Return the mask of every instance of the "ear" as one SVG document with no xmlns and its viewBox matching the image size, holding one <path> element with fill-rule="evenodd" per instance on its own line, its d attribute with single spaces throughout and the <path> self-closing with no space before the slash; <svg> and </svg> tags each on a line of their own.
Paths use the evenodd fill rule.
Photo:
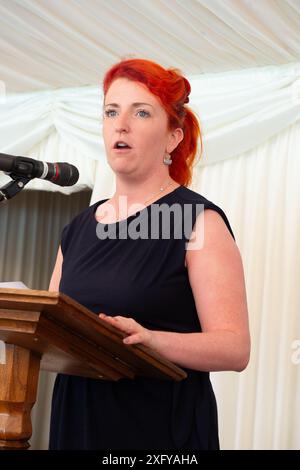
<svg viewBox="0 0 300 470">
<path fill-rule="evenodd" d="M 170 132 L 170 133 L 166 150 L 169 153 L 171 153 L 179 144 L 183 139 L 184 137 L 184 133 L 182 129 L 181 128 L 177 128 L 171 131 Z"/>
</svg>

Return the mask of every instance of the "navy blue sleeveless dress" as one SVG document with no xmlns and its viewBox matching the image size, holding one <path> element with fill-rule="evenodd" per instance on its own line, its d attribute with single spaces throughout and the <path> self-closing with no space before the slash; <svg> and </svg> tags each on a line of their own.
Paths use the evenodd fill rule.
<svg viewBox="0 0 300 470">
<path fill-rule="evenodd" d="M 102 230 L 116 229 L 117 238 L 100 239 L 96 232 L 98 224 L 95 218 L 95 212 L 98 206 L 107 200 L 102 200 L 87 208 L 72 220 L 63 230 L 61 242 L 63 257 L 62 275 L 59 290 L 97 314 L 103 312 L 109 315 L 119 315 L 131 317 L 147 328 L 155 330 L 187 333 L 202 331 L 199 321 L 185 263 L 186 243 L 189 238 L 184 233 L 180 238 L 175 233 L 175 222 L 168 238 L 161 236 L 152 239 L 142 238 L 133 239 L 121 237 L 122 224 L 133 222 L 142 215 L 151 218 L 151 208 L 154 204 L 160 207 L 164 204 L 191 208 L 192 224 L 202 209 L 213 209 L 221 215 L 231 234 L 234 238 L 228 219 L 220 208 L 199 194 L 182 185 L 146 208 L 123 221 L 112 224 L 99 224 Z M 186 379 L 179 382 L 141 377 L 114 382 L 59 374 L 56 379 L 53 392 L 49 449 L 136 449 L 177 450 L 219 449 L 216 401 L 208 373 L 185 369 L 188 375 Z"/>
</svg>

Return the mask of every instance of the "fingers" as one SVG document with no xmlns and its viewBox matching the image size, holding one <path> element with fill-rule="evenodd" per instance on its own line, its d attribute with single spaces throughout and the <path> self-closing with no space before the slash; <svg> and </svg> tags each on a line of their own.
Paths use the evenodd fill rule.
<svg viewBox="0 0 300 470">
<path fill-rule="evenodd" d="M 134 320 L 134 319 L 126 317 L 118 316 L 113 317 L 105 315 L 104 313 L 100 313 L 98 317 L 129 335 L 123 339 L 124 344 L 129 345 L 133 344 L 142 343 L 147 339 L 147 330 Z"/>
<path fill-rule="evenodd" d="M 139 328 L 140 330 L 141 326 L 131 318 L 124 317 L 120 316 L 111 317 L 101 313 L 100 315 L 99 313 L 99 318 L 106 321 L 112 325 L 129 334 L 132 333 L 136 333 Z"/>
<path fill-rule="evenodd" d="M 123 339 L 123 343 L 128 344 L 126 345 L 133 344 L 142 343 L 143 339 L 142 335 L 140 334 L 133 334 Z"/>
<path fill-rule="evenodd" d="M 120 322 L 120 319 L 116 317 L 114 317 L 108 316 L 104 314 L 100 314 L 99 317 L 101 319 L 121 329 L 125 328 L 124 327 L 124 322 Z"/>
</svg>

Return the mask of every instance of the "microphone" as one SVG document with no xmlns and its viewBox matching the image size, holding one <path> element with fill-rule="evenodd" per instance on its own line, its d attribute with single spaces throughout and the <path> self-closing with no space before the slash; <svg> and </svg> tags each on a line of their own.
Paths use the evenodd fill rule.
<svg viewBox="0 0 300 470">
<path fill-rule="evenodd" d="M 52 163 L 40 161 L 28 157 L 18 156 L 14 156 L 0 153 L 0 170 L 13 175 L 30 179 L 39 178 L 47 180 L 60 186 L 72 186 L 79 180 L 79 171 L 74 165 L 67 163 Z"/>
</svg>

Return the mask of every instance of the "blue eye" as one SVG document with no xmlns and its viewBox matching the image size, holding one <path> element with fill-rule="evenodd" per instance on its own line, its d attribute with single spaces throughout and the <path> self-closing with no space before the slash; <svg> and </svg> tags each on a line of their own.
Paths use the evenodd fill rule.
<svg viewBox="0 0 300 470">
<path fill-rule="evenodd" d="M 110 110 L 106 110 L 104 113 L 105 117 L 114 117 L 116 115 L 116 111 L 112 109 L 108 109 Z"/>
<path fill-rule="evenodd" d="M 143 110 L 140 110 L 136 113 L 138 114 L 142 117 L 149 117 L 150 115 L 151 114 L 147 111 Z"/>
</svg>

